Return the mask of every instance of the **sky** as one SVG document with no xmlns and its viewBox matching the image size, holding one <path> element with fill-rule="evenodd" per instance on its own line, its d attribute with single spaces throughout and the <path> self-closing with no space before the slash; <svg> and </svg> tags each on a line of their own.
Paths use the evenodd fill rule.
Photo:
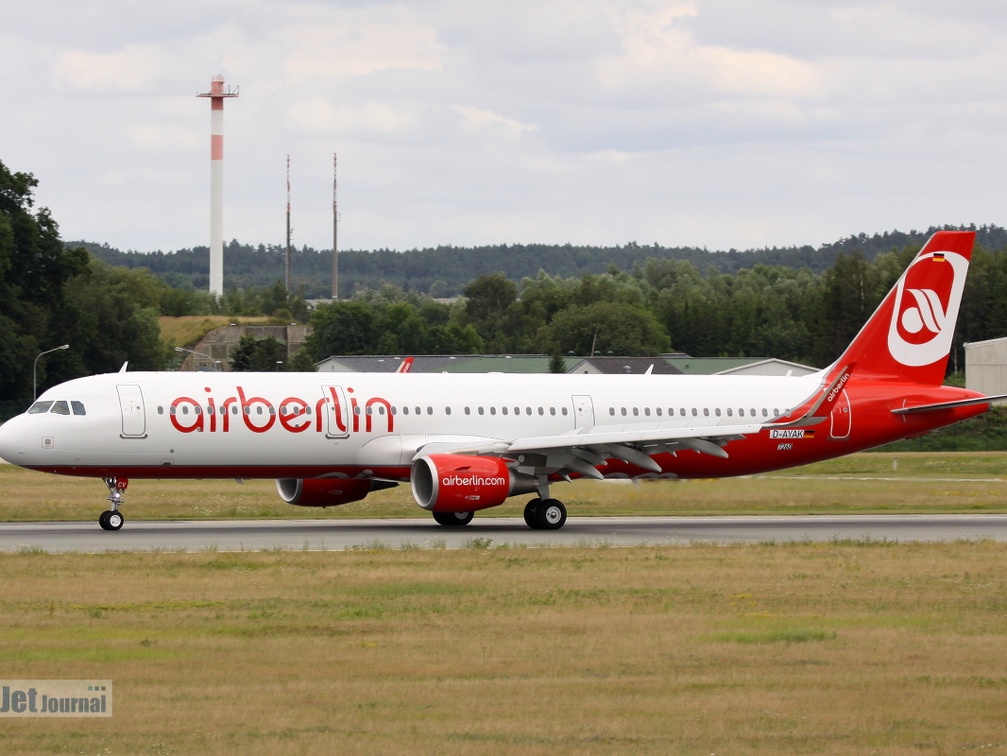
<svg viewBox="0 0 1007 756">
<path fill-rule="evenodd" d="M 36 205 L 49 208 L 65 240 L 87 240 L 144 252 L 209 244 L 209 100 L 196 98 L 218 74 L 241 95 L 224 103 L 224 238 L 251 244 L 285 244 L 287 156 L 290 160 L 293 244 L 324 249 L 332 246 L 333 153 L 338 154 L 339 248 L 404 250 L 429 246 L 537 243 L 603 245 L 635 243 L 730 249 L 829 243 L 851 235 L 952 224 L 1007 224 L 1007 5 L 1000 0 L 928 0 L 836 2 L 825 0 L 359 0 L 41 0 L 5 5 L 0 33 L 0 163 L 37 178 Z"/>
</svg>

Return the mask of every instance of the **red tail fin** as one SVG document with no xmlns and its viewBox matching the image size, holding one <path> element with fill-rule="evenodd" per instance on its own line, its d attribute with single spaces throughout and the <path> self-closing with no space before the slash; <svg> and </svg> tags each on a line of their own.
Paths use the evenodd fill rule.
<svg viewBox="0 0 1007 756">
<path fill-rule="evenodd" d="M 927 385 L 939 385 L 943 383 L 975 236 L 974 232 L 939 231 L 931 237 L 835 365 L 857 364 L 857 378 L 895 378 Z"/>
</svg>

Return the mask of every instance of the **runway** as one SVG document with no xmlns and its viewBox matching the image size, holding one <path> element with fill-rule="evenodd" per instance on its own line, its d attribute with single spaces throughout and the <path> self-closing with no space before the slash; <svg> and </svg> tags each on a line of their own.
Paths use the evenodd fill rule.
<svg viewBox="0 0 1007 756">
<path fill-rule="evenodd" d="M 128 521 L 120 532 L 103 532 L 96 522 L 10 523 L 0 525 L 0 552 L 30 551 L 100 553 L 110 551 L 198 551 L 320 550 L 497 547 L 687 545 L 691 543 L 826 542 L 831 540 L 909 542 L 994 539 L 1007 542 L 1007 515 L 850 515 L 838 516 L 637 517 L 571 517 L 561 531 L 532 531 L 518 518 L 477 518 L 468 526 L 456 529 L 437 526 L 431 519 L 333 520 Z"/>
</svg>

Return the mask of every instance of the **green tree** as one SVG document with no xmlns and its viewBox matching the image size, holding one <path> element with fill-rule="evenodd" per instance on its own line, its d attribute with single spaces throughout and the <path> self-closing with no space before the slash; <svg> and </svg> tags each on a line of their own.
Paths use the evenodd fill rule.
<svg viewBox="0 0 1007 756">
<path fill-rule="evenodd" d="M 312 314 L 311 319 L 312 332 L 306 340 L 305 347 L 317 362 L 333 354 L 373 354 L 379 339 L 376 314 L 373 306 L 361 301 L 351 300 L 320 305 Z"/>
<path fill-rule="evenodd" d="M 612 352 L 619 355 L 636 356 L 652 356 L 669 349 L 669 339 L 664 329 L 652 314 L 638 307 L 624 303 L 599 302 L 585 306 L 575 305 L 556 315 L 547 331 L 548 349 L 542 351 L 589 355 L 593 346 L 596 353 Z"/>
<path fill-rule="evenodd" d="M 273 337 L 258 339 L 250 335 L 242 336 L 232 358 L 231 369 L 237 372 L 271 372 L 288 370 L 286 346 Z"/>
</svg>

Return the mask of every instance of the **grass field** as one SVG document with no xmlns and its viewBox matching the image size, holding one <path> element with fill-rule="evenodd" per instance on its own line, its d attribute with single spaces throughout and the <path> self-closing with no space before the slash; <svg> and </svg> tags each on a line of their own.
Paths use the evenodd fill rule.
<svg viewBox="0 0 1007 756">
<path fill-rule="evenodd" d="M 1007 512 L 1007 452 L 949 453 L 860 454 L 766 476 L 716 480 L 643 482 L 638 488 L 631 483 L 583 481 L 556 484 L 551 491 L 567 504 L 571 516 L 608 515 L 796 514 L 914 512 L 924 513 Z M 283 518 L 408 517 L 427 516 L 413 501 L 408 485 L 370 495 L 363 501 L 325 510 L 294 507 L 281 502 L 272 481 L 250 480 L 239 486 L 234 480 L 180 481 L 134 480 L 127 491 L 124 512 L 127 520 L 154 519 Z M 63 520 L 94 520 L 105 507 L 106 488 L 101 481 L 40 474 L 0 464 L 0 521 Z M 520 516 L 527 497 L 517 497 L 505 505 L 482 513 L 478 516 Z"/>
<path fill-rule="evenodd" d="M 8 678 L 111 678 L 114 688 L 113 718 L 0 720 L 0 749 L 7 753 L 534 753 L 944 753 L 1007 748 L 1007 545 L 984 542 L 904 545 L 854 543 L 633 548 L 406 550 L 388 551 L 66 555 L 0 554 L 5 586 L 0 602 L 0 659 Z"/>
<path fill-rule="evenodd" d="M 0 719 L 0 751 L 7 753 L 522 753 L 948 753 L 1007 749 L 1007 544 L 980 542 L 937 544 L 855 543 L 540 549 L 496 546 L 476 539 L 465 550 L 359 549 L 339 552 L 0 554 L 0 668 L 4 679 L 84 678 L 113 680 L 114 716 L 109 719 Z M 587 482 L 555 487 L 574 515 L 638 514 L 1006 511 L 1007 454 L 864 454 L 768 477 L 633 485 Z M 125 511 L 128 518 L 422 516 L 405 487 L 325 512 L 285 506 L 268 481 L 133 481 Z M 0 520 L 95 519 L 106 494 L 101 482 L 36 474 L 2 465 Z M 518 515 L 521 501 L 486 513 Z"/>
</svg>

